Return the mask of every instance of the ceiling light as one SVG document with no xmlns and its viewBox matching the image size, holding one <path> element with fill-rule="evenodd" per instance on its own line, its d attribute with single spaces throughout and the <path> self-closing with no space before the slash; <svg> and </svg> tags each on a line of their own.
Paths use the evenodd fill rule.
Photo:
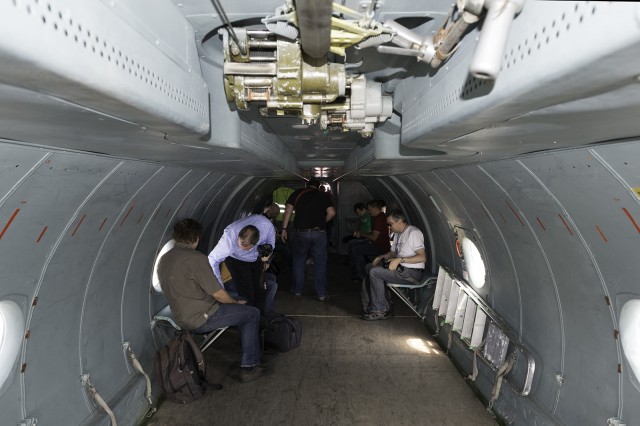
<svg viewBox="0 0 640 426">
<path fill-rule="evenodd" d="M 297 129 L 307 129 L 309 126 L 309 124 L 301 123 L 297 124 L 295 124 L 291 125 L 292 128 Z"/>
<path fill-rule="evenodd" d="M 317 156 L 317 154 L 311 153 L 307 154 L 306 153 L 306 157 L 311 158 L 313 158 Z"/>
</svg>

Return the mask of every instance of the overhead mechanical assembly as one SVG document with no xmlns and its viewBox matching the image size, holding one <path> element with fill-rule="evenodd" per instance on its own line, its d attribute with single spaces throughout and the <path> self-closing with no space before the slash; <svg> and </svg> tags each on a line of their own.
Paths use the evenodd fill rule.
<svg viewBox="0 0 640 426">
<path fill-rule="evenodd" d="M 476 51 L 470 66 L 470 75 L 482 79 L 496 79 L 499 72 L 505 43 L 512 20 L 522 9 L 525 0 L 456 0 L 456 13 L 449 16 L 435 35 L 422 35 L 391 20 L 380 23 L 374 19 L 375 11 L 383 7 L 382 2 L 375 0 L 363 1 L 363 14 L 336 3 L 329 7 L 302 7 L 296 11 L 292 0 L 285 0 L 285 4 L 277 9 L 274 15 L 262 19 L 263 27 L 221 29 L 224 53 L 224 81 L 227 100 L 235 103 L 240 110 L 247 110 L 252 102 L 261 103 L 260 111 L 263 116 L 299 116 L 304 124 L 318 124 L 322 130 L 358 131 L 364 138 L 373 136 L 374 124 L 386 121 L 392 115 L 392 97 L 382 93 L 382 84 L 368 80 L 364 75 L 347 73 L 344 63 L 335 62 L 346 55 L 345 49 L 354 46 L 357 50 L 376 46 L 379 53 L 412 56 L 436 69 L 453 54 L 468 28 L 486 15 Z M 331 24 L 329 46 L 323 43 L 329 20 Z M 305 37 L 300 37 L 299 22 L 305 23 Z M 316 9 L 327 15 L 317 16 Z M 314 27 L 320 33 L 313 35 Z M 308 24 L 317 21 L 318 26 Z"/>
<path fill-rule="evenodd" d="M 287 4 L 277 10 L 275 16 L 263 19 L 266 29 L 235 28 L 240 47 L 226 29 L 221 30 L 224 48 L 224 81 L 227 100 L 235 103 L 240 110 L 247 110 L 252 102 L 262 103 L 260 111 L 263 116 L 299 116 L 304 124 L 318 124 L 322 130 L 358 131 L 364 138 L 373 136 L 374 124 L 386 121 L 392 114 L 392 96 L 383 94 L 381 83 L 370 81 L 363 75 L 346 73 L 345 64 L 330 62 L 327 54 L 321 58 L 312 58 L 304 53 L 300 43 L 296 14 L 292 4 Z M 333 13 L 357 18 L 353 20 L 332 17 L 331 41 L 330 50 L 334 55 L 345 56 L 345 49 L 369 37 L 376 36 L 389 31 L 379 23 L 345 7 L 333 3 Z"/>
</svg>

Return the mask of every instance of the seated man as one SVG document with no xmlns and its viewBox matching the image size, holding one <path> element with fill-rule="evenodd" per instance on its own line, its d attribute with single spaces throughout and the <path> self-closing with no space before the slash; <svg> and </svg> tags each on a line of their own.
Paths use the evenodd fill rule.
<svg viewBox="0 0 640 426">
<path fill-rule="evenodd" d="M 265 307 L 264 312 L 271 312 L 273 309 L 273 305 L 278 286 L 275 275 L 267 270 L 264 276 L 266 287 Z M 220 270 L 224 288 L 232 297 L 237 298 L 239 296 L 235 282 L 232 278 L 231 274 L 226 266 L 225 262 L 220 263 Z"/>
<path fill-rule="evenodd" d="M 225 261 L 227 267 L 234 278 L 238 293 L 248 304 L 256 307 L 264 313 L 265 294 L 264 287 L 260 281 L 261 274 L 268 257 L 259 258 L 258 246 L 265 244 L 271 245 L 272 250 L 275 245 L 275 229 L 271 221 L 280 212 L 276 204 L 266 208 L 264 213 L 251 215 L 231 223 L 226 227 L 222 236 L 208 257 L 212 268 L 218 280 L 222 282 L 220 271 L 220 262 Z"/>
<path fill-rule="evenodd" d="M 362 234 L 371 232 L 371 217 L 368 212 L 367 208 L 364 204 L 359 202 L 355 204 L 353 209 L 354 213 L 358 216 L 358 227 L 357 231 Z M 345 236 L 341 241 L 349 246 L 351 243 L 358 242 L 366 241 L 366 238 L 362 236 L 358 238 L 355 237 L 355 230 L 351 235 Z M 349 250 L 347 247 L 347 251 Z"/>
<path fill-rule="evenodd" d="M 377 257 L 366 267 L 367 275 L 363 282 L 362 295 L 363 308 L 365 312 L 363 319 L 368 320 L 382 320 L 389 317 L 390 303 L 387 299 L 386 282 L 418 284 L 425 268 L 426 256 L 423 233 L 417 228 L 408 224 L 404 212 L 395 209 L 387 218 L 387 223 L 393 233 L 393 243 L 391 249 L 388 253 Z M 387 266 L 379 266 L 380 261 L 389 261 Z"/>
<path fill-rule="evenodd" d="M 214 275 L 205 255 L 195 250 L 202 234 L 202 225 L 193 219 L 183 219 L 174 225 L 173 236 L 176 245 L 162 257 L 158 266 L 158 274 L 162 290 L 168 301 L 175 320 L 182 329 L 198 334 L 206 333 L 227 326 L 238 326 L 242 348 L 240 381 L 247 382 L 262 378 L 270 374 L 270 370 L 260 366 L 260 353 L 259 330 L 260 314 L 257 308 L 245 305 L 245 301 L 233 299 L 222 287 Z"/>
<path fill-rule="evenodd" d="M 361 243 L 353 243 L 349 245 L 349 253 L 351 262 L 354 269 L 353 279 L 361 280 L 365 275 L 366 256 L 376 256 L 384 254 L 388 252 L 390 247 L 389 236 L 389 232 L 386 221 L 386 215 L 382 211 L 383 203 L 379 200 L 373 200 L 368 203 L 368 210 L 371 216 L 371 232 L 363 232 L 357 231 L 353 234 L 355 238 L 364 238 L 365 240 Z"/>
</svg>

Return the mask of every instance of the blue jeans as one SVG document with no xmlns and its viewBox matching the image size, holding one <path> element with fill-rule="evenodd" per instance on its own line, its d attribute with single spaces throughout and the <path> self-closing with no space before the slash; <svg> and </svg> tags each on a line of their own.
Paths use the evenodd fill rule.
<svg viewBox="0 0 640 426">
<path fill-rule="evenodd" d="M 348 246 L 351 262 L 359 279 L 362 279 L 366 275 L 365 266 L 367 262 L 366 256 L 377 256 L 387 253 L 367 240 L 361 240 L 359 239 L 351 241 Z"/>
<path fill-rule="evenodd" d="M 325 230 L 303 231 L 296 230 L 293 239 L 292 268 L 293 288 L 292 290 L 294 294 L 301 294 L 304 288 L 305 280 L 305 264 L 308 254 L 311 253 L 314 262 L 315 278 L 315 289 L 318 297 L 327 297 L 327 238 Z"/>
<path fill-rule="evenodd" d="M 389 310 L 390 306 L 387 296 L 386 282 L 396 283 L 413 284 L 419 283 L 423 273 L 423 269 L 414 269 L 405 267 L 403 272 L 393 271 L 385 269 L 381 266 L 373 266 L 373 263 L 366 265 L 366 275 L 363 281 L 361 296 L 364 310 L 370 307 L 370 312 L 384 312 Z"/>
<path fill-rule="evenodd" d="M 191 332 L 195 334 L 204 334 L 222 327 L 233 326 L 237 326 L 239 330 L 242 350 L 241 363 L 241 367 L 251 367 L 260 365 L 260 349 L 259 334 L 260 312 L 257 308 L 251 306 L 239 304 L 219 304 L 219 309 L 207 319 L 205 323 Z"/>
</svg>

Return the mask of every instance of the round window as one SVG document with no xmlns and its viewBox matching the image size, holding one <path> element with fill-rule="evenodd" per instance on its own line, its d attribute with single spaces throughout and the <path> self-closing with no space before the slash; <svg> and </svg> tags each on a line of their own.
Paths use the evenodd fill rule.
<svg viewBox="0 0 640 426">
<path fill-rule="evenodd" d="M 25 324 L 23 315 L 21 309 L 15 302 L 8 300 L 2 300 L 0 303 L 0 387 L 2 387 L 10 376 L 15 364 L 16 359 L 20 351 Z"/>
<path fill-rule="evenodd" d="M 640 380 L 640 299 L 633 299 L 626 302 L 621 310 L 620 321 L 620 331 L 621 341 L 624 353 L 632 370 L 635 375 L 637 380 Z"/>
<path fill-rule="evenodd" d="M 485 266 L 478 249 L 474 243 L 469 238 L 463 237 L 462 244 L 462 249 L 464 258 L 469 275 L 470 283 L 477 288 L 481 288 L 485 285 L 486 271 Z"/>
<path fill-rule="evenodd" d="M 165 244 L 161 250 L 156 258 L 154 266 L 152 281 L 153 287 L 157 292 L 161 293 L 162 291 L 159 280 L 157 268 L 160 260 L 164 254 L 173 248 L 175 243 L 173 239 L 171 239 Z"/>
</svg>

